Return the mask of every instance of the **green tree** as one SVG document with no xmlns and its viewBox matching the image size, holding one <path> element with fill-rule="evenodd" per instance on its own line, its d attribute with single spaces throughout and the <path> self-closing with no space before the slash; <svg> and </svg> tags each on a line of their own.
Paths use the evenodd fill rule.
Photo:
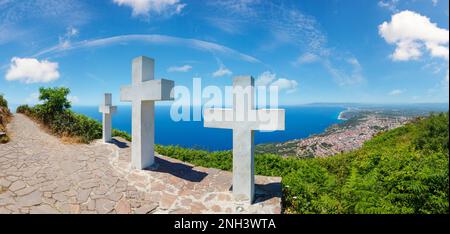
<svg viewBox="0 0 450 234">
<path fill-rule="evenodd" d="M 39 90 L 40 95 L 39 96 L 39 100 L 43 101 L 43 104 L 36 105 L 37 117 L 47 124 L 51 122 L 58 116 L 71 107 L 71 104 L 67 97 L 70 92 L 70 89 L 64 87 L 46 88 L 41 87 Z"/>
</svg>

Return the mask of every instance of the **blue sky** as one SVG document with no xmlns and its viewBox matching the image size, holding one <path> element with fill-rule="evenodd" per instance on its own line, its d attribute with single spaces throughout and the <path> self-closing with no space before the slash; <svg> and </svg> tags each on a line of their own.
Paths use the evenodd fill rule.
<svg viewBox="0 0 450 234">
<path fill-rule="evenodd" d="M 101 102 L 103 92 L 113 92 L 113 103 L 119 104 L 119 88 L 130 83 L 131 60 L 136 56 L 145 55 L 156 59 L 156 78 L 172 79 L 179 85 L 192 86 L 192 77 L 202 77 L 202 85 L 231 85 L 234 75 L 253 75 L 259 84 L 280 86 L 280 104 L 291 105 L 318 102 L 408 103 L 425 102 L 448 102 L 448 49 L 449 44 L 448 29 L 449 12 L 448 0 L 324 0 L 284 1 L 240 0 L 197 1 L 183 0 L 115 0 L 89 1 L 67 0 L 32 0 L 26 1 L 0 0 L 0 91 L 13 104 L 36 103 L 38 87 L 66 86 L 71 89 L 71 99 L 75 105 L 96 105 Z"/>
</svg>

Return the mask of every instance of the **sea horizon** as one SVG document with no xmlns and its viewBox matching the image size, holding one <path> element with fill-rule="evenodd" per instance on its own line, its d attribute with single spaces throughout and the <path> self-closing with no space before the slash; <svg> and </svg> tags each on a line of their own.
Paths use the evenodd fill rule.
<svg viewBox="0 0 450 234">
<path fill-rule="evenodd" d="M 156 106 L 155 117 L 155 143 L 165 145 L 178 145 L 184 147 L 214 151 L 219 150 L 228 150 L 232 148 L 232 129 L 223 129 L 207 128 L 203 127 L 203 119 L 199 121 L 173 121 L 170 117 L 170 106 Z M 285 142 L 290 140 L 301 139 L 323 132 L 330 126 L 344 121 L 338 119 L 341 112 L 346 110 L 346 108 L 338 107 L 322 107 L 306 106 L 304 107 L 282 107 L 286 109 L 286 127 L 285 131 L 277 131 L 265 132 L 255 131 L 255 144 Z M 118 112 L 113 117 L 113 128 L 131 133 L 131 106 L 118 106 Z M 101 122 L 101 114 L 96 106 L 75 106 L 71 109 L 79 114 L 83 114 Z"/>
<path fill-rule="evenodd" d="M 328 127 L 347 121 L 340 116 L 351 108 L 381 108 L 398 109 L 405 108 L 431 112 L 436 111 L 448 111 L 448 105 L 441 103 L 425 103 L 395 104 L 391 103 L 387 104 L 349 103 L 308 103 L 310 104 L 288 105 L 280 105 L 278 108 L 286 109 L 286 127 L 285 131 L 264 132 L 255 131 L 255 144 L 274 143 L 278 143 L 300 139 L 304 139 L 312 135 L 323 133 Z M 170 117 L 170 105 L 155 105 L 155 143 L 165 145 L 179 145 L 179 146 L 213 151 L 218 150 L 228 150 L 232 148 L 232 133 L 231 129 L 221 129 L 207 128 L 203 127 L 203 119 L 200 121 L 173 121 Z M 113 116 L 113 128 L 126 132 L 131 134 L 131 104 L 119 104 L 117 114 Z M 77 113 L 85 115 L 101 122 L 101 113 L 98 112 L 98 106 L 94 105 L 75 105 L 70 108 Z M 14 113 L 18 105 L 9 105 Z M 191 106 L 191 118 L 193 113 L 193 109 L 201 106 Z M 185 137 L 186 133 L 191 134 L 191 137 Z"/>
</svg>

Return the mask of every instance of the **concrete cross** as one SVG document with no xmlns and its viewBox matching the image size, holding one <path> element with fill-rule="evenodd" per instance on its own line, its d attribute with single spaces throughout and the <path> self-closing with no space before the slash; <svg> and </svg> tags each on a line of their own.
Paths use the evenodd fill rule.
<svg viewBox="0 0 450 234">
<path fill-rule="evenodd" d="M 104 102 L 101 106 L 100 104 L 99 110 L 102 114 L 102 118 L 103 130 L 102 139 L 104 143 L 111 142 L 112 138 L 112 123 L 111 119 L 113 114 L 117 111 L 117 107 L 116 106 L 112 106 L 112 94 L 110 93 L 105 93 L 104 96 Z"/>
<path fill-rule="evenodd" d="M 254 187 L 254 130 L 263 130 L 267 131 L 278 130 L 284 130 L 285 126 L 285 113 L 284 109 L 255 109 L 254 104 L 254 77 L 246 76 L 248 77 L 236 77 L 233 82 L 233 109 L 205 109 L 204 114 L 204 126 L 214 128 L 233 129 L 233 195 L 239 200 L 247 200 L 251 203 L 253 202 L 255 190 Z"/>
<path fill-rule="evenodd" d="M 125 101 L 132 102 L 132 167 L 138 169 L 143 169 L 153 165 L 154 163 L 154 102 L 162 100 L 173 100 L 173 93 L 171 92 L 174 86 L 174 81 L 162 79 L 160 80 L 154 80 L 154 59 L 142 56 L 135 58 L 132 62 L 132 86 L 121 87 L 121 93 L 120 100 Z"/>
</svg>

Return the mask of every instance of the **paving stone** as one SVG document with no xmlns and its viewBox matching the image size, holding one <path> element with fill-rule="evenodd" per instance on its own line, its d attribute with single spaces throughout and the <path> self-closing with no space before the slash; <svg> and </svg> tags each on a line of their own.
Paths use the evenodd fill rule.
<svg viewBox="0 0 450 234">
<path fill-rule="evenodd" d="M 91 192 L 91 189 L 81 189 L 83 190 L 79 190 L 77 194 L 77 201 L 80 203 L 85 203 L 88 199 Z"/>
<path fill-rule="evenodd" d="M 26 187 L 26 185 L 23 181 L 19 180 L 17 181 L 14 182 L 14 184 L 13 182 L 9 188 L 9 190 L 14 192 L 24 188 Z"/>
<path fill-rule="evenodd" d="M 68 198 L 65 194 L 64 196 L 64 193 L 54 193 L 52 196 L 52 198 L 56 200 L 56 201 L 65 202 L 69 199 Z"/>
<path fill-rule="evenodd" d="M 169 194 L 164 194 L 161 199 L 160 206 L 163 209 L 167 209 L 171 207 L 175 202 L 177 198 L 175 195 Z"/>
<path fill-rule="evenodd" d="M 102 214 L 111 212 L 114 208 L 115 204 L 113 201 L 106 199 L 97 199 L 95 203 L 96 204 L 95 208 L 98 213 L 102 213 Z"/>
<path fill-rule="evenodd" d="M 11 211 L 3 207 L 0 207 L 0 214 L 10 214 L 11 212 Z"/>
<path fill-rule="evenodd" d="M 155 210 L 158 206 L 157 203 L 152 203 L 150 204 L 146 204 L 136 209 L 135 212 L 137 214 L 148 214 Z"/>
<path fill-rule="evenodd" d="M 117 204 L 115 208 L 117 214 L 127 214 L 131 213 L 131 206 L 129 202 L 124 198 L 122 198 Z"/>
<path fill-rule="evenodd" d="M 281 178 L 256 176 L 255 180 L 257 184 L 266 185 L 264 190 L 257 189 L 258 199 L 256 204 L 236 204 L 230 189 L 233 174 L 221 170 L 193 166 L 175 159 L 157 155 L 158 170 L 140 170 L 130 169 L 131 149 L 129 141 L 123 143 L 129 146 L 120 148 L 111 144 L 101 144 L 97 142 L 88 145 L 80 144 L 62 144 L 59 139 L 44 132 L 33 121 L 17 113 L 7 127 L 16 133 L 10 142 L 0 147 L 0 185 L 2 189 L 0 193 L 0 213 L 166 213 L 281 213 Z M 242 211 L 236 211 L 239 206 L 243 207 Z M 40 146 L 32 148 L 28 146 Z"/>
<path fill-rule="evenodd" d="M 44 205 L 35 206 L 31 207 L 30 210 L 30 214 L 55 214 L 60 213 L 59 211 L 52 207 L 46 204 L 42 204 Z"/>
<path fill-rule="evenodd" d="M 42 193 L 39 191 L 35 191 L 27 195 L 20 197 L 19 196 L 16 200 L 16 205 L 28 207 L 28 206 L 32 206 L 40 204 L 42 201 Z"/>
<path fill-rule="evenodd" d="M 29 186 L 31 187 L 27 187 L 20 190 L 15 191 L 14 193 L 18 196 L 22 196 L 30 193 L 36 190 L 38 188 L 33 187 Z"/>
<path fill-rule="evenodd" d="M 0 187 L 4 187 L 7 188 L 11 185 L 11 181 L 8 180 L 4 178 L 0 178 Z"/>
</svg>

